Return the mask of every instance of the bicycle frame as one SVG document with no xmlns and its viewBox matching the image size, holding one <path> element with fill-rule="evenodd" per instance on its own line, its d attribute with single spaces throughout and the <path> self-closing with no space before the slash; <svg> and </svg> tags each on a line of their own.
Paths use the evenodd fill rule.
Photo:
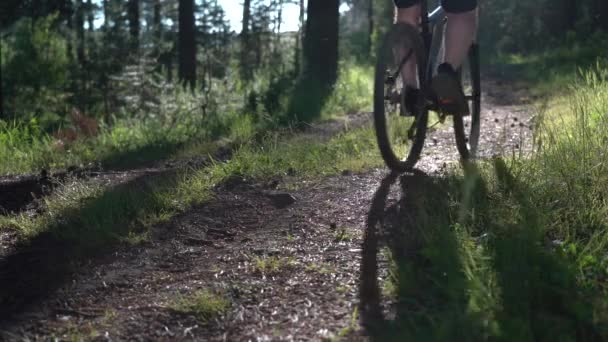
<svg viewBox="0 0 608 342">
<path fill-rule="evenodd" d="M 440 5 L 431 12 L 428 12 L 427 0 L 423 0 L 421 3 L 421 14 L 422 12 L 421 24 L 422 36 L 427 54 L 426 79 L 430 80 L 433 73 L 433 66 L 437 65 L 436 61 L 439 56 L 434 52 L 439 50 L 441 44 L 443 39 L 442 35 L 443 31 L 443 27 L 445 24 L 446 14 L 443 8 Z"/>
</svg>

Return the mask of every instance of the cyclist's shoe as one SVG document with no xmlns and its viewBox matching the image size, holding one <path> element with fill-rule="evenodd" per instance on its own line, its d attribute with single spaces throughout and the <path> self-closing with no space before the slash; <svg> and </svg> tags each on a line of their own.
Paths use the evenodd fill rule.
<svg viewBox="0 0 608 342">
<path fill-rule="evenodd" d="M 400 115 L 403 116 L 417 116 L 417 107 L 420 94 L 420 89 L 414 88 L 407 85 L 404 90 L 405 91 L 404 98 L 404 102 L 401 106 Z"/>
<path fill-rule="evenodd" d="M 458 74 L 449 63 L 444 63 L 438 66 L 437 74 L 433 78 L 431 82 L 431 87 L 438 105 L 440 111 L 449 114 L 454 114 L 469 115 L 469 107 L 460 82 Z"/>
</svg>

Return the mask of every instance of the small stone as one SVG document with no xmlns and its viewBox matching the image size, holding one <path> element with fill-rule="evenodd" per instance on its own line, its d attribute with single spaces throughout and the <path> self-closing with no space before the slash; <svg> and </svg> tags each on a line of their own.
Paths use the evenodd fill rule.
<svg viewBox="0 0 608 342">
<path fill-rule="evenodd" d="M 525 127 L 525 124 L 522 122 L 520 122 L 519 125 L 521 127 Z"/>
<path fill-rule="evenodd" d="M 518 118 L 517 117 L 513 117 L 513 121 L 517 122 L 518 120 Z"/>
<path fill-rule="evenodd" d="M 498 123 L 499 121 L 498 117 L 497 119 L 496 117 L 494 120 L 495 123 Z"/>
<path fill-rule="evenodd" d="M 335 222 L 331 222 L 333 223 L 330 223 L 330 227 L 333 231 L 334 230 L 337 228 L 337 224 Z"/>
<path fill-rule="evenodd" d="M 515 124 L 511 124 L 511 128 L 515 127 Z"/>
<path fill-rule="evenodd" d="M 270 192 L 265 195 L 271 200 L 271 201 L 274 206 L 279 209 L 282 209 L 287 207 L 296 202 L 296 198 L 292 195 L 288 193 L 280 192 Z"/>
</svg>

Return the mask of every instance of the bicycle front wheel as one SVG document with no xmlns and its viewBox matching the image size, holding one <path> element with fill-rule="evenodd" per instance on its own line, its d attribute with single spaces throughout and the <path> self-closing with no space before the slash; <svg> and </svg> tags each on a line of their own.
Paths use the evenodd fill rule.
<svg viewBox="0 0 608 342">
<path fill-rule="evenodd" d="M 480 134 L 481 87 L 480 72 L 479 49 L 477 44 L 473 44 L 469 51 L 467 60 L 460 70 L 460 74 L 462 86 L 469 105 L 470 120 L 466 119 L 461 114 L 455 114 L 453 119 L 454 121 L 454 131 L 457 148 L 463 160 L 467 160 L 476 156 Z"/>
<path fill-rule="evenodd" d="M 412 170 L 419 158 L 424 144 L 428 119 L 428 111 L 425 100 L 426 86 L 425 74 L 426 66 L 426 55 L 423 42 L 416 28 L 408 24 L 396 23 L 386 36 L 377 56 L 374 86 L 374 122 L 378 145 L 382 156 L 387 166 L 392 170 L 398 172 L 406 172 Z M 418 83 L 420 90 L 413 108 L 406 108 L 406 96 L 405 87 L 409 80 L 411 85 L 412 80 Z M 411 61 L 415 61 L 416 67 L 410 67 Z"/>
</svg>

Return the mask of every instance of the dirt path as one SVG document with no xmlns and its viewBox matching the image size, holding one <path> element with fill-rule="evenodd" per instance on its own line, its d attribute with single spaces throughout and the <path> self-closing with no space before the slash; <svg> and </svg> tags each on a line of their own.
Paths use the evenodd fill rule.
<svg viewBox="0 0 608 342">
<path fill-rule="evenodd" d="M 9 340 L 45 340 L 50 336 L 66 339 L 121 340 L 212 340 L 225 341 L 320 340 L 348 336 L 350 340 L 366 334 L 360 330 L 358 312 L 358 287 L 362 237 L 375 193 L 386 174 L 386 170 L 374 170 L 364 174 L 345 174 L 316 182 L 288 179 L 280 185 L 298 183 L 299 191 L 288 192 L 295 198 L 294 204 L 283 191 L 234 179 L 217 189 L 215 201 L 196 208 L 154 229 L 150 242 L 137 248 L 122 250 L 95 261 L 73 274 L 44 299 L 4 321 L 0 326 L 0 337 Z M 496 96 L 505 93 L 503 85 L 491 84 L 489 93 L 485 94 L 480 155 L 488 156 L 529 150 L 531 117 L 521 104 L 520 93 L 509 90 L 509 98 Z M 231 302 L 227 311 L 205 323 L 195 317 L 175 310 L 175 298 L 197 290 L 219 293 Z M 437 173 L 456 156 L 451 130 L 430 133 L 420 168 L 427 173 Z M 398 190 L 386 194 L 388 207 L 400 197 Z M 277 200 L 282 195 L 288 199 Z M 321 135 L 327 130 L 319 129 Z"/>
</svg>

